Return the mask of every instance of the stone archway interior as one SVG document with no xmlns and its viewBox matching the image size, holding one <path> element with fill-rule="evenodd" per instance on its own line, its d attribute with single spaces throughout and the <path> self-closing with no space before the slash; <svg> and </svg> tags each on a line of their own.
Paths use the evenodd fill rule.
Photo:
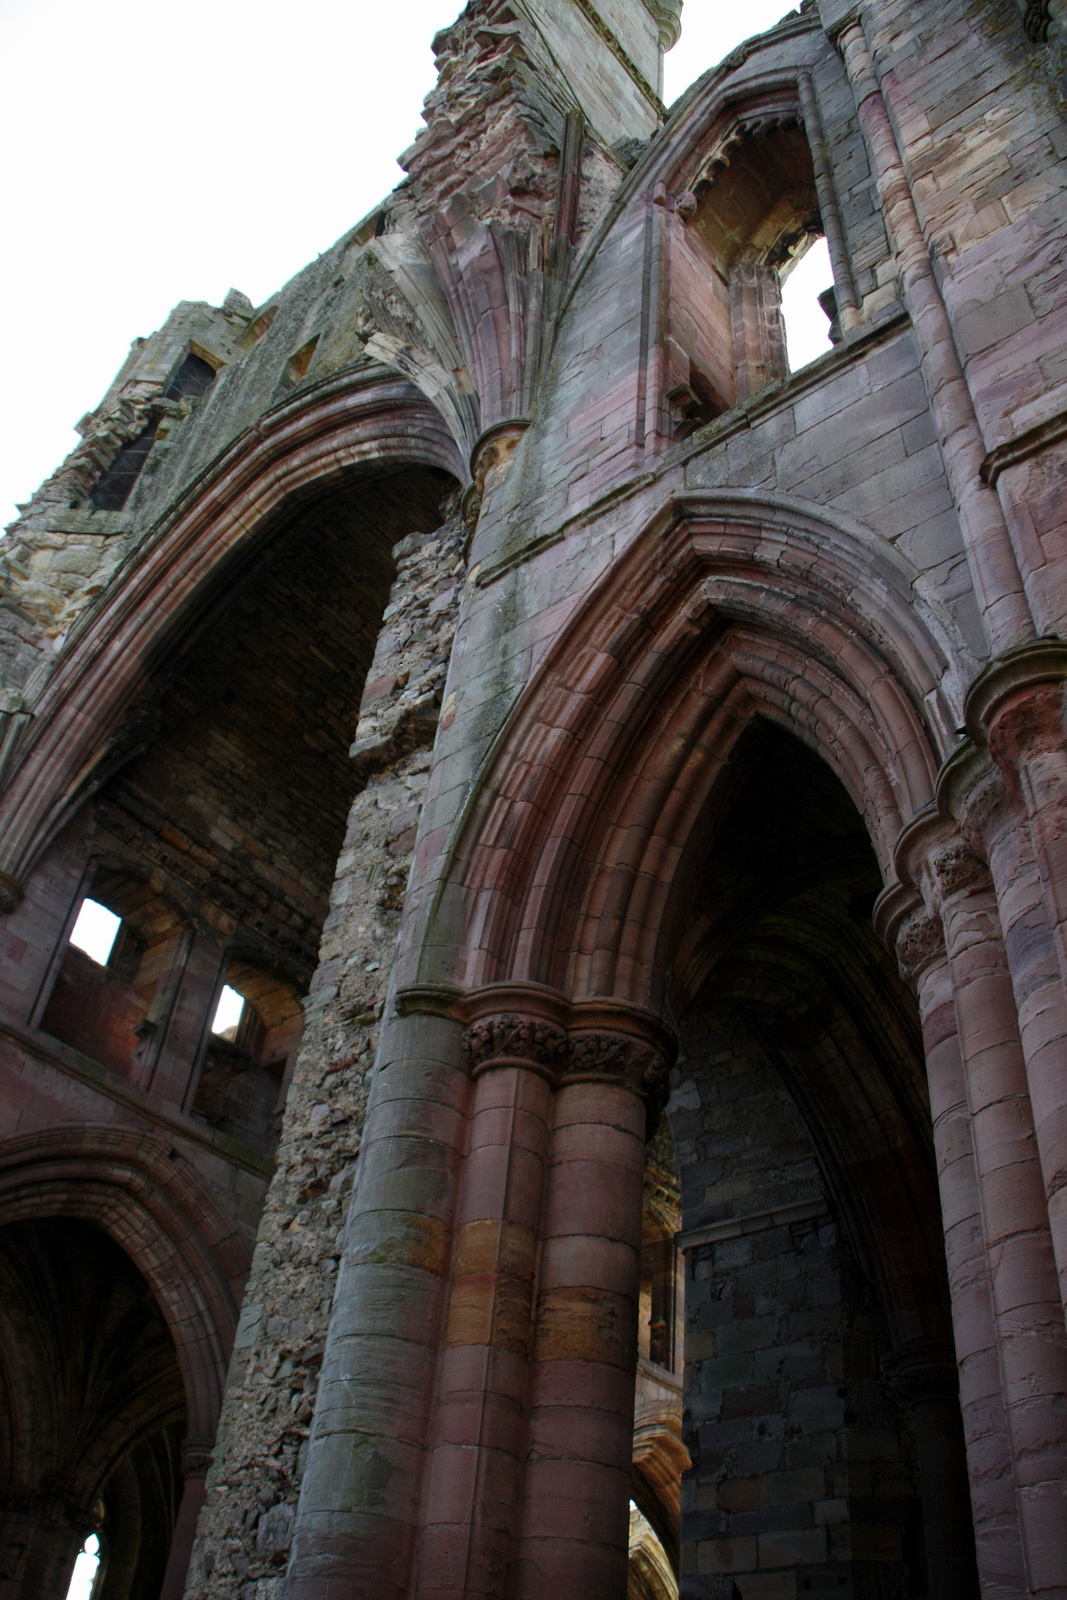
<svg viewBox="0 0 1067 1600">
<path fill-rule="evenodd" d="M 693 1463 L 683 1476 L 682 1573 L 729 1580 L 744 1600 L 765 1593 L 768 1573 L 803 1592 L 925 1593 L 930 1556 L 943 1561 L 945 1538 L 953 1547 L 955 1594 L 976 1593 L 961 1423 L 954 1394 L 941 1395 L 938 1419 L 903 1392 L 895 1374 L 919 1350 L 926 1351 L 933 1385 L 952 1369 L 951 1327 L 916 1005 L 875 937 L 870 914 L 881 880 L 863 822 L 829 769 L 796 740 L 758 721 L 736 748 L 709 832 L 674 964 L 670 994 L 682 1045 L 669 1112 L 679 1166 L 686 1273 L 684 1440 Z M 922 1480 L 923 1427 L 947 1433 L 952 1470 L 935 1482 Z"/>
<path fill-rule="evenodd" d="M 0 1481 L 6 1512 L 0 1549 L 0 1586 L 16 1600 L 64 1600 L 77 1554 L 90 1531 L 101 1540 L 101 1566 L 93 1600 L 158 1600 L 181 1496 L 180 1449 L 186 1430 L 185 1393 L 173 1342 L 161 1311 L 145 1281 L 119 1246 L 96 1225 L 59 1215 L 0 1226 L 0 1402 L 4 1418 L 0 1439 Z"/>
</svg>

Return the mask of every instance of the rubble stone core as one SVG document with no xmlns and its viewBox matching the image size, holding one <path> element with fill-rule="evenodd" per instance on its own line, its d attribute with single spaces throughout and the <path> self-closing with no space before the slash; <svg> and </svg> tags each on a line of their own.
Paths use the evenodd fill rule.
<svg viewBox="0 0 1067 1600">
<path fill-rule="evenodd" d="M 266 303 L 180 304 L 159 332 L 137 341 L 71 453 L 0 543 L 0 1600 L 62 1600 L 87 1533 L 101 1541 L 95 1600 L 1057 1600 L 1067 1598 L 1067 517 L 1066 118 L 1063 0 L 808 0 L 663 106 L 662 54 L 679 36 L 679 0 L 473 0 L 433 42 L 439 78 L 393 194 Z M 826 354 L 791 371 L 781 285 L 819 236 L 833 265 Z M 110 951 L 83 949 L 74 924 L 88 899 L 119 922 Z M 242 999 L 239 1019 L 214 1031 L 224 986 Z"/>
</svg>

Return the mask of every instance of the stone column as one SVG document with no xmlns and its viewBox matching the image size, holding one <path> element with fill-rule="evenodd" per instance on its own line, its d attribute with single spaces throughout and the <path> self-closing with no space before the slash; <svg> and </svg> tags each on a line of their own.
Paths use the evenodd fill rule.
<svg viewBox="0 0 1067 1600">
<path fill-rule="evenodd" d="M 941 1600 L 971 1600 L 979 1587 L 968 1491 L 968 1478 L 961 1425 L 956 1364 L 952 1348 L 944 1341 L 917 1338 L 895 1351 L 885 1366 L 890 1393 L 911 1413 L 918 1462 L 929 1594 Z"/>
<path fill-rule="evenodd" d="M 420 1489 L 435 1369 L 452 1260 L 455 1199 L 467 1128 L 470 1082 L 461 1047 L 462 1023 L 445 1014 L 416 1014 L 392 1019 L 383 1035 L 328 1336 L 285 1593 L 292 1600 L 316 1600 L 343 1595 L 346 1600 L 399 1600 L 409 1594 L 412 1558 L 417 1545 Z"/>
<path fill-rule="evenodd" d="M 558 1071 L 566 1062 L 568 1044 L 560 998 L 533 985 L 494 985 L 473 1003 L 476 1018 L 463 1039 L 475 1082 L 471 1127 L 459 1202 L 449 1310 L 438 1372 L 416 1594 L 450 1599 L 507 1594 L 519 1493 L 545 1161 Z"/>
<path fill-rule="evenodd" d="M 912 321 L 920 349 L 922 375 L 959 518 L 972 581 L 992 650 L 1002 650 L 1033 636 L 1033 623 L 1008 528 L 996 493 L 985 486 L 980 474 L 986 448 L 954 340 L 951 322 L 940 289 L 861 22 L 851 19 L 842 30 L 838 41 L 852 88 L 891 244 L 896 253 L 902 297 Z"/>
<path fill-rule="evenodd" d="M 958 1403 L 966 1449 L 975 1552 L 980 1586 L 985 1600 L 1015 1600 L 1027 1592 L 1014 1498 L 1014 1481 L 1004 1407 L 972 1131 L 963 1072 L 951 979 L 939 923 L 922 909 L 903 922 L 896 942 L 902 970 L 915 984 L 919 998 L 944 1231 L 958 1377 Z M 939 1545 L 931 1563 L 931 1593 L 941 1593 L 934 1581 L 941 1564 Z M 936 1462 L 931 1461 L 931 1472 L 938 1477 Z"/>
<path fill-rule="evenodd" d="M 996 827 L 985 826 L 989 855 L 1011 959 L 1029 1087 L 1063 1305 L 1067 1308 L 1067 737 L 1064 726 L 1064 681 L 1067 677 L 1067 643 L 1043 639 L 996 662 L 979 676 L 968 695 L 967 720 L 975 740 L 986 739 L 1005 791 Z"/>
<path fill-rule="evenodd" d="M 646 1095 L 657 1092 L 665 1073 L 664 1039 L 647 1014 L 609 1001 L 577 1003 L 572 1013 L 570 1060 L 556 1099 L 542 1229 L 542 1257 L 527 1424 L 526 1461 L 514 1600 L 622 1600 L 626 1586 L 646 1110 Z"/>
<path fill-rule="evenodd" d="M 769 383 L 787 375 L 789 370 L 781 308 L 781 281 L 776 268 L 761 260 L 754 252 L 746 251 L 741 254 L 730 271 L 730 297 L 736 394 L 738 401 L 748 398 Z"/>
<path fill-rule="evenodd" d="M 206 1477 L 211 1461 L 211 1440 L 186 1440 L 183 1444 L 181 1454 L 183 1489 L 159 1600 L 181 1600 L 185 1592 L 187 1574 L 199 1516 L 206 1494 Z"/>
<path fill-rule="evenodd" d="M 952 984 L 972 1134 L 1021 1540 L 1031 1594 L 1067 1596 L 1067 1347 L 1013 993 L 992 884 L 982 865 L 957 841 L 941 847 L 933 861 Z"/>
</svg>

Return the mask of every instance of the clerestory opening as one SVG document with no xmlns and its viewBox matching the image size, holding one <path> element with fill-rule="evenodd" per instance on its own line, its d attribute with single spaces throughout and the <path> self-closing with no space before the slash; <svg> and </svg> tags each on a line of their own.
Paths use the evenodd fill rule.
<svg viewBox="0 0 1067 1600">
<path fill-rule="evenodd" d="M 216 367 L 194 349 L 190 349 L 175 370 L 162 393 L 163 400 L 199 399 L 208 391 L 216 378 Z"/>
<path fill-rule="evenodd" d="M 709 140 L 711 153 L 680 209 L 684 221 L 673 240 L 671 329 L 676 368 L 688 366 L 683 386 L 695 397 L 687 417 L 675 416 L 674 431 L 680 436 L 720 410 L 745 400 L 822 354 L 838 334 L 833 288 L 810 147 L 795 106 L 771 104 L 728 114 Z"/>
<path fill-rule="evenodd" d="M 135 437 L 125 442 L 99 478 L 89 497 L 89 504 L 94 510 L 119 511 L 124 508 L 152 449 L 159 424 L 159 417 L 152 417 Z"/>
<path fill-rule="evenodd" d="M 89 892 L 82 901 L 60 960 L 40 1026 L 46 1032 L 126 1077 L 142 1078 L 152 1062 L 162 1027 L 171 1011 L 188 952 L 190 924 L 181 907 L 151 877 L 143 878 L 124 865 L 100 862 L 93 873 Z"/>
<path fill-rule="evenodd" d="M 266 1153 L 274 1147 L 302 1032 L 303 1012 L 299 988 L 284 976 L 252 961 L 231 958 L 226 970 L 226 980 L 219 995 L 191 1109 L 193 1114 L 225 1133 Z"/>
<path fill-rule="evenodd" d="M 81 910 L 54 964 L 52 988 L 37 1015 L 42 1029 L 118 1073 L 158 1100 L 265 1154 L 272 1149 L 299 1038 L 301 1004 L 315 967 L 349 809 L 363 780 L 350 756 L 366 674 L 373 657 L 396 568 L 392 549 L 410 535 L 429 535 L 442 524 L 442 501 L 456 490 L 453 477 L 436 467 L 413 466 L 343 474 L 279 512 L 252 546 L 218 569 L 197 604 L 164 635 L 109 757 L 110 776 L 92 800 L 93 853 L 99 863 L 83 891 L 98 908 Z M 110 950 L 88 951 L 79 944 L 89 919 L 109 915 L 121 923 Z M 240 997 L 240 1016 L 212 1031 L 224 986 Z"/>
</svg>

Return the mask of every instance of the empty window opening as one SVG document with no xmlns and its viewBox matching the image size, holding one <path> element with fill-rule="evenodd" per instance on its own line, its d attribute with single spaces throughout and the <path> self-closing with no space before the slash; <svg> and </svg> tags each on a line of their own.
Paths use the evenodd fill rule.
<svg viewBox="0 0 1067 1600">
<path fill-rule="evenodd" d="M 658 1535 L 635 1501 L 630 1500 L 628 1596 L 636 1600 L 677 1600 L 679 1592 L 678 1583 L 670 1560 Z"/>
<path fill-rule="evenodd" d="M 268 307 L 256 317 L 241 336 L 240 343 L 243 349 L 249 349 L 260 341 L 268 331 L 277 313 L 278 308 L 276 303 Z"/>
<path fill-rule="evenodd" d="M 272 1150 L 277 1139 L 285 1097 L 302 1029 L 303 1007 L 293 982 L 252 962 L 234 958 L 230 964 L 227 984 L 222 988 L 191 1108 L 193 1114 L 222 1132 L 266 1153 Z"/>
<path fill-rule="evenodd" d="M 177 400 L 184 398 L 199 398 L 209 389 L 216 376 L 216 369 L 206 360 L 190 349 L 174 373 L 163 391 L 162 399 Z"/>
<path fill-rule="evenodd" d="M 40 1023 L 41 1029 L 123 1076 L 147 1068 L 164 1034 L 187 954 L 187 925 L 180 911 L 148 882 L 128 876 L 124 869 L 100 864 L 64 951 Z"/>
<path fill-rule="evenodd" d="M 126 442 L 102 474 L 89 498 L 90 505 L 96 510 L 119 511 L 123 509 L 152 448 L 158 425 L 158 418 L 153 418 L 136 438 Z"/>
<path fill-rule="evenodd" d="M 288 392 L 303 380 L 310 366 L 319 338 L 317 334 L 289 358 L 278 386 L 279 392 Z"/>
<path fill-rule="evenodd" d="M 90 1600 L 94 1586 L 100 1559 L 100 1542 L 96 1534 L 90 1534 L 77 1557 L 67 1594 L 67 1600 Z"/>
<path fill-rule="evenodd" d="M 709 137 L 707 164 L 672 220 L 671 379 L 667 394 L 673 406 L 678 379 L 692 387 L 695 373 L 729 406 L 745 401 L 826 351 L 826 316 L 818 306 L 818 291 L 833 286 L 824 245 L 817 244 L 823 228 L 810 149 L 796 109 L 769 95 L 741 112 L 730 111 Z M 789 310 L 787 330 L 782 293 L 788 287 L 790 302 L 802 302 L 799 320 Z"/>
<path fill-rule="evenodd" d="M 101 966 L 108 964 L 121 924 L 121 918 L 97 901 L 87 898 L 83 901 L 70 937 L 70 944 L 82 951 Z"/>
<path fill-rule="evenodd" d="M 230 1040 L 235 1040 L 244 1013 L 245 1003 L 243 996 L 230 986 L 225 984 L 221 992 L 212 1025 L 212 1033 Z"/>
<path fill-rule="evenodd" d="M 782 270 L 782 315 L 784 320 L 789 369 L 795 372 L 828 352 L 840 338 L 834 296 L 833 273 L 825 237 L 819 237 Z"/>
</svg>

